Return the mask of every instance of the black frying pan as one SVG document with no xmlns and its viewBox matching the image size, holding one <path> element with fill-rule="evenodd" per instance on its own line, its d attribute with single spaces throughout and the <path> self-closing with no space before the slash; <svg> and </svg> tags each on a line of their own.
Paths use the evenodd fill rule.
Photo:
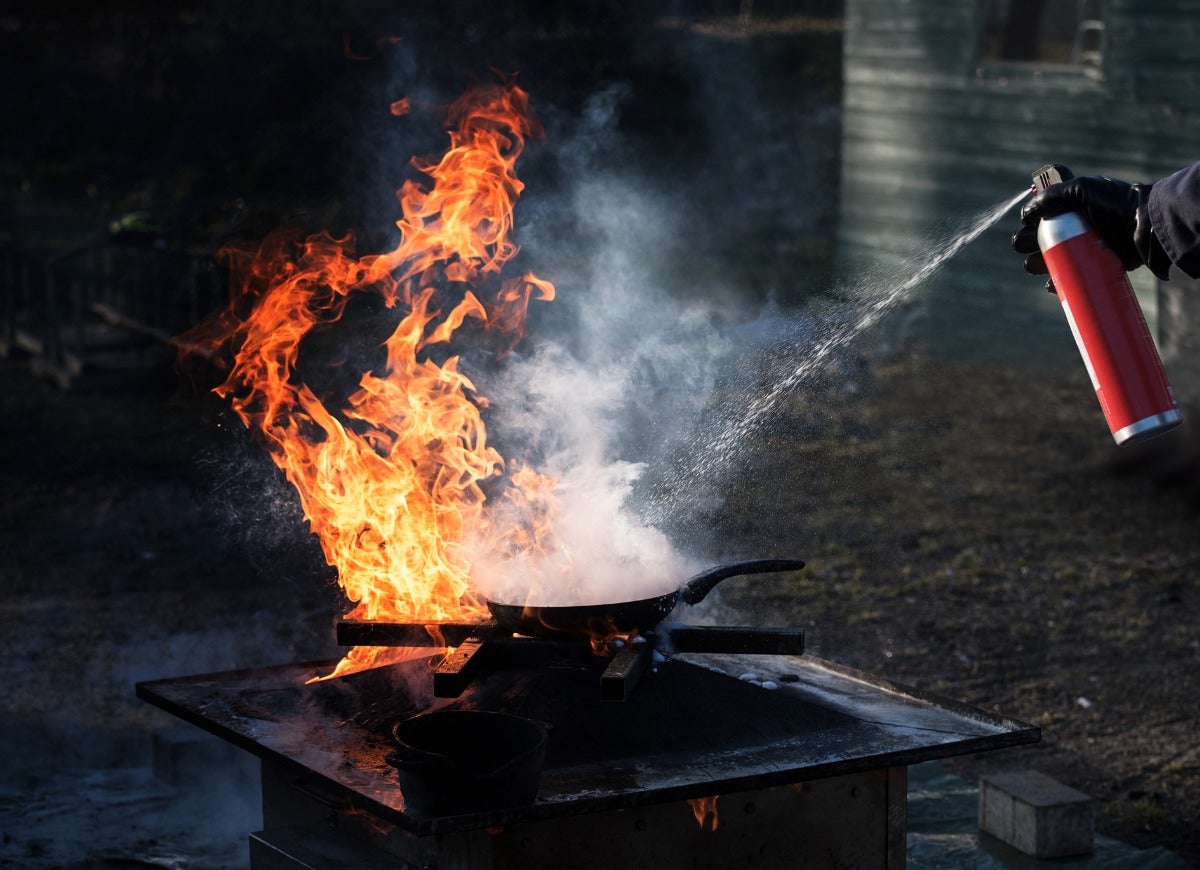
<svg viewBox="0 0 1200 870">
<path fill-rule="evenodd" d="M 690 605 L 700 602 L 721 581 L 736 576 L 802 569 L 805 562 L 793 559 L 759 559 L 714 567 L 692 577 L 673 592 L 651 598 L 611 603 L 575 606 L 535 606 L 488 601 L 487 605 L 496 622 L 502 629 L 532 636 L 579 635 L 597 637 L 651 630 L 672 611 L 680 599 Z"/>
</svg>

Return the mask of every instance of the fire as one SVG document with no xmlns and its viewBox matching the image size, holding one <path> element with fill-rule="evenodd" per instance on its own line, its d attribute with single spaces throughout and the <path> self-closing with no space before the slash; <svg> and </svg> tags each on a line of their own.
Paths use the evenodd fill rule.
<svg viewBox="0 0 1200 870">
<path fill-rule="evenodd" d="M 476 86 L 447 109 L 449 147 L 439 160 L 412 160 L 425 179 L 406 181 L 398 192 L 400 242 L 391 252 L 358 256 L 352 239 L 322 233 L 305 238 L 276 232 L 255 251 L 227 251 L 237 282 L 229 310 L 180 341 L 186 346 L 228 347 L 233 356 L 227 378 L 216 390 L 265 444 L 272 458 L 299 494 L 302 509 L 353 608 L 349 618 L 432 623 L 481 619 L 487 611 L 470 586 L 466 543 L 488 525 L 482 482 L 503 474 L 506 462 L 489 443 L 481 411 L 487 403 L 461 368 L 456 342 L 473 337 L 501 355 L 521 340 L 529 302 L 554 298 L 554 285 L 531 274 L 500 276 L 519 248 L 510 240 L 514 203 L 524 187 L 513 169 L 527 139 L 540 132 L 530 115 L 527 94 L 511 82 Z M 338 408 L 302 380 L 297 367 L 305 338 L 340 319 L 353 297 L 375 293 L 399 321 L 383 345 L 384 359 L 362 373 L 357 389 Z M 510 493 L 541 526 L 553 482 L 525 466 L 511 478 Z M 335 676 L 381 663 L 380 657 L 407 654 L 356 647 L 338 667 Z M 532 547 L 545 532 L 524 528 L 490 530 L 510 548 Z M 398 115 L 408 110 L 407 100 L 392 104 Z"/>
<path fill-rule="evenodd" d="M 562 508 L 553 493 L 558 481 L 554 478 L 542 474 L 523 464 L 515 464 L 509 478 L 514 485 L 505 491 L 507 521 L 492 532 L 494 539 L 501 552 L 514 557 L 525 556 L 535 558 L 545 554 L 552 546 L 554 520 Z"/>
<path fill-rule="evenodd" d="M 713 832 L 717 830 L 719 821 L 717 807 L 718 795 L 687 800 L 696 820 L 702 830 Z"/>
<path fill-rule="evenodd" d="M 645 639 L 638 636 L 636 630 L 632 633 L 621 633 L 611 623 L 607 626 L 595 625 L 589 626 L 590 631 L 587 639 L 594 655 L 610 657 L 615 655 L 617 651 L 637 643 L 646 643 Z"/>
</svg>

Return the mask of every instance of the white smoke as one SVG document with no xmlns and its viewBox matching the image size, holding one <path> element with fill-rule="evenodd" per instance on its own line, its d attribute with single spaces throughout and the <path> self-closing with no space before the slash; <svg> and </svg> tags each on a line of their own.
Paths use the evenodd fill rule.
<svg viewBox="0 0 1200 870">
<path fill-rule="evenodd" d="M 610 90 L 595 97 L 557 155 L 571 181 L 560 201 L 544 204 L 524 239 L 527 248 L 544 255 L 564 237 L 548 230 L 547 214 L 570 216 L 569 254 L 557 251 L 558 271 L 545 275 L 559 287 L 554 331 L 533 331 L 525 353 L 479 385 L 493 403 L 489 423 L 507 457 L 516 456 L 558 480 L 555 532 L 562 549 L 542 558 L 510 556 L 486 545 L 475 554 L 476 578 L 487 597 L 509 603 L 566 605 L 642 599 L 676 589 L 695 564 L 672 545 L 660 524 L 710 509 L 722 483 L 784 397 L 809 384 L 889 311 L 903 305 L 933 271 L 1009 210 L 1019 197 L 976 216 L 971 223 L 931 240 L 919 265 L 842 282 L 844 301 L 823 312 L 785 316 L 769 304 L 759 311 L 720 306 L 728 288 L 705 287 L 690 295 L 671 281 L 671 264 L 688 255 L 695 212 L 617 159 L 621 143 L 612 128 L 622 93 Z M 656 461 L 666 490 L 636 507 L 631 502 L 637 480 Z"/>
<path fill-rule="evenodd" d="M 522 356 L 509 360 L 500 373 L 476 379 L 490 403 L 489 425 L 506 457 L 518 457 L 559 482 L 554 494 L 559 512 L 554 524 L 555 538 L 562 546 L 543 558 L 505 556 L 485 544 L 474 555 L 476 580 L 489 599 L 545 605 L 583 604 L 644 598 L 675 590 L 695 566 L 659 530 L 636 515 L 629 498 L 648 460 L 689 429 L 713 389 L 716 361 L 731 348 L 718 330 L 716 312 L 699 298 L 680 303 L 654 276 L 664 274 L 664 262 L 686 250 L 685 213 L 675 210 L 628 168 L 595 169 L 602 153 L 610 160 L 621 143 L 611 128 L 622 92 L 613 88 L 594 97 L 584 109 L 579 126 L 556 153 L 565 173 L 573 180 L 553 203 L 544 202 L 521 237 L 526 249 L 547 251 L 562 242 L 546 215 L 569 212 L 574 243 L 567 257 L 557 248 L 558 271 L 544 275 L 559 287 L 553 331 L 540 332 L 535 324 Z M 503 500 L 494 500 L 495 514 L 504 517 Z"/>
</svg>

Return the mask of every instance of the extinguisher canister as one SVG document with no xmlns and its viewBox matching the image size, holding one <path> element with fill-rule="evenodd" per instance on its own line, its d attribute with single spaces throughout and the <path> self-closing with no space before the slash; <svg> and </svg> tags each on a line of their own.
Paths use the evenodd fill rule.
<svg viewBox="0 0 1200 870">
<path fill-rule="evenodd" d="M 1044 252 L 1068 240 L 1093 231 L 1083 217 L 1077 213 L 1070 212 L 1049 218 L 1042 219 L 1039 223 L 1037 237 L 1040 249 Z"/>
<path fill-rule="evenodd" d="M 1039 222 L 1038 244 L 1116 444 L 1132 443 L 1166 431 L 1182 422 L 1181 413 L 1142 311 L 1118 256 L 1107 248 L 1082 215 L 1072 212 L 1044 218 Z M 1066 167 L 1051 164 L 1034 174 L 1035 191 L 1074 177 Z"/>
</svg>

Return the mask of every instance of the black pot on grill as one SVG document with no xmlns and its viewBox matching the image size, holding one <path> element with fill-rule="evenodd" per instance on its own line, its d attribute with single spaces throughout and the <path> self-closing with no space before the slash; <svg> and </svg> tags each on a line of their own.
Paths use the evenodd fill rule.
<svg viewBox="0 0 1200 870">
<path fill-rule="evenodd" d="M 538 722 L 503 713 L 467 710 L 441 710 L 423 714 L 399 722 L 392 728 L 396 749 L 385 758 L 388 764 L 396 768 L 407 810 L 429 816 L 457 815 L 530 805 L 536 798 L 544 761 L 547 736 L 545 727 Z"/>
</svg>

